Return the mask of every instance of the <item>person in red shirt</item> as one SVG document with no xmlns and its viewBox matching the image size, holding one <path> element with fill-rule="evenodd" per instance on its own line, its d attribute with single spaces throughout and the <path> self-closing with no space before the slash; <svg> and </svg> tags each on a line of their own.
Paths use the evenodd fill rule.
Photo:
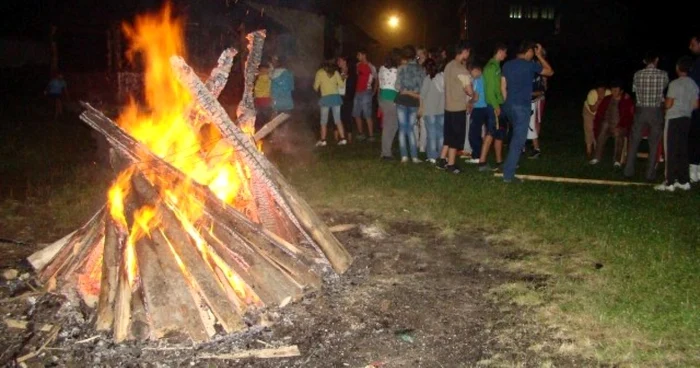
<svg viewBox="0 0 700 368">
<path fill-rule="evenodd" d="M 372 99 L 377 90 L 377 73 L 376 69 L 367 59 L 367 52 L 361 49 L 357 54 L 358 63 L 356 68 L 357 76 L 356 87 L 353 108 L 353 116 L 356 122 L 358 130 L 358 135 L 357 139 L 361 141 L 367 138 L 364 133 L 363 117 L 367 122 L 369 140 L 374 142 L 374 131 Z"/>
<path fill-rule="evenodd" d="M 614 164 L 615 168 L 621 168 L 624 140 L 627 137 L 634 118 L 634 101 L 629 94 L 624 92 L 623 85 L 620 81 L 616 81 L 611 84 L 611 95 L 605 97 L 596 112 L 594 120 L 594 135 L 597 139 L 594 158 L 589 163 L 593 165 L 598 164 L 602 158 L 605 148 L 605 144 L 611 136 L 615 138 Z"/>
</svg>

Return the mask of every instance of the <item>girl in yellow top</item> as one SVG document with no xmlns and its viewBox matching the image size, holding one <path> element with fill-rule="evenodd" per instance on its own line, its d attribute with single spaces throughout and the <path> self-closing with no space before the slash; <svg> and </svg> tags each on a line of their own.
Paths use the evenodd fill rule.
<svg viewBox="0 0 700 368">
<path fill-rule="evenodd" d="M 271 94 L 271 81 L 269 73 L 269 65 L 265 62 L 260 64 L 257 77 L 254 86 L 254 104 L 257 112 L 255 126 L 256 131 L 262 128 L 265 124 L 271 120 L 273 114 Z"/>
<path fill-rule="evenodd" d="M 340 111 L 342 103 L 342 98 L 339 91 L 344 88 L 345 82 L 338 72 L 334 60 L 325 61 L 321 69 L 319 69 L 315 76 L 314 89 L 322 95 L 319 101 L 321 116 L 320 122 L 321 128 L 320 140 L 316 144 L 317 147 L 322 147 L 327 145 L 326 139 L 327 135 L 327 124 L 329 116 L 329 111 L 332 111 L 333 116 L 340 138 L 337 145 L 343 145 L 347 144 L 342 123 L 340 116 Z"/>
</svg>

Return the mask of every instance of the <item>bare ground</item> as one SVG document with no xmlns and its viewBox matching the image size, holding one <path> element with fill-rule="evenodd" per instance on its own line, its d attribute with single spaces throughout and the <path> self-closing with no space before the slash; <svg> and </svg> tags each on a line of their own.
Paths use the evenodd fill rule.
<svg viewBox="0 0 700 368">
<path fill-rule="evenodd" d="M 338 279 L 328 280 L 323 289 L 284 309 L 266 312 L 273 324 L 268 327 L 256 327 L 242 334 L 217 337 L 214 341 L 197 347 L 183 343 L 133 343 L 113 345 L 107 335 L 85 342 L 80 341 L 97 335 L 90 327 L 91 311 L 64 304 L 60 296 L 47 294 L 7 300 L 14 296 L 31 291 L 27 285 L 31 280 L 2 281 L 0 311 L 5 318 L 30 320 L 27 330 L 9 329 L 4 322 L 0 324 L 0 364 L 14 365 L 17 358 L 39 348 L 50 334 L 39 330 L 43 324 L 61 325 L 59 335 L 38 356 L 26 362 L 28 366 L 96 366 L 117 367 L 122 366 L 303 367 L 440 367 L 509 366 L 536 367 L 559 366 L 593 366 L 597 363 L 567 353 L 564 348 L 569 342 L 553 328 L 538 323 L 532 308 L 539 303 L 520 302 L 504 296 L 504 291 L 514 286 L 534 290 L 547 288 L 548 280 L 541 276 L 506 272 L 492 264 L 519 258 L 518 254 L 487 244 L 487 233 L 476 232 L 451 234 L 429 225 L 410 222 L 385 223 L 362 213 L 326 213 L 321 216 L 330 224 L 360 224 L 358 228 L 337 234 L 355 258 L 352 268 Z M 293 344 L 300 346 L 301 356 L 294 358 L 232 361 L 205 359 L 202 355 L 228 353 L 243 349 L 259 349 Z M 22 260 L 36 247 L 7 243 L 0 246 L 2 268 L 11 267 L 32 274 Z"/>
</svg>

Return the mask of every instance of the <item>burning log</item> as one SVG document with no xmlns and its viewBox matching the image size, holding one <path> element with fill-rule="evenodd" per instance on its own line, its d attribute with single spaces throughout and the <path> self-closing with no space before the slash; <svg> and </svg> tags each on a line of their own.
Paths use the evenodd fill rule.
<svg viewBox="0 0 700 368">
<path fill-rule="evenodd" d="M 249 35 L 249 57 L 246 64 L 246 83 L 244 97 L 239 106 L 239 126 L 235 126 L 216 99 L 224 88 L 236 50 L 226 49 L 206 83 L 202 82 L 182 60 L 172 59 L 174 68 L 162 67 L 168 63 L 162 56 L 182 52 L 180 29 L 165 11 L 152 22 L 137 22 L 136 27 L 124 27 L 129 38 L 147 35 L 152 42 L 136 42 L 135 50 L 148 54 L 144 76 L 147 110 L 132 104 L 120 115 L 119 125 L 86 103 L 80 118 L 107 139 L 113 150 L 111 158 L 120 174 L 110 190 L 108 203 L 84 226 L 29 258 L 46 287 L 81 297 L 88 306 L 94 308 L 96 330 L 111 330 L 116 343 L 128 339 L 157 339 L 175 335 L 184 336 L 194 341 L 206 341 L 219 331 L 232 332 L 246 328 L 244 321 L 254 321 L 257 309 L 269 306 L 283 306 L 322 284 L 322 276 L 333 271 L 344 272 L 352 262 L 349 254 L 270 162 L 257 150 L 251 130 L 255 112 L 252 99 L 253 77 L 259 65 L 265 33 L 261 31 Z M 204 145 L 209 134 L 224 137 L 213 148 Z M 199 125 L 213 123 L 221 132 L 208 131 L 200 136 Z M 184 83 L 178 85 L 175 72 Z"/>
<path fill-rule="evenodd" d="M 259 131 L 255 133 L 254 138 L 256 142 L 260 141 L 268 135 L 274 130 L 289 119 L 289 115 L 285 113 L 280 113 L 274 118 L 262 127 Z"/>
<path fill-rule="evenodd" d="M 302 230 L 310 235 L 314 242 L 318 244 L 332 264 L 336 272 L 343 273 L 349 268 L 352 258 L 327 227 L 316 215 L 310 207 L 288 183 L 281 173 L 262 155 L 258 151 L 249 137 L 232 122 L 221 105 L 211 95 L 193 71 L 182 58 L 174 56 L 170 59 L 177 76 L 183 84 L 188 87 L 202 109 L 208 113 L 210 119 L 221 131 L 224 136 L 236 149 L 241 154 L 241 158 L 251 170 L 261 174 L 261 180 L 265 180 L 265 185 L 271 190 L 275 200 L 291 219 L 299 221 Z"/>
</svg>

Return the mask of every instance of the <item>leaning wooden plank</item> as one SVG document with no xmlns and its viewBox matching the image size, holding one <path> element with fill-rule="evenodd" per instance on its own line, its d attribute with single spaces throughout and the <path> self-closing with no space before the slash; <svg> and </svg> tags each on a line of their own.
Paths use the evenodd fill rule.
<svg viewBox="0 0 700 368">
<path fill-rule="evenodd" d="M 46 267 L 39 272 L 39 280 L 43 283 L 47 283 L 50 279 L 55 278 L 58 272 L 65 267 L 70 266 L 76 255 L 83 254 L 81 251 L 85 249 L 85 244 L 94 233 L 95 227 L 104 219 L 104 206 L 92 219 L 76 232 L 66 244 L 56 255 Z"/>
<path fill-rule="evenodd" d="M 280 113 L 274 118 L 263 126 L 260 130 L 255 133 L 254 138 L 256 142 L 257 142 L 263 139 L 282 124 L 286 122 L 289 119 L 290 115 L 286 113 Z"/>
<path fill-rule="evenodd" d="M 77 230 L 72 232 L 59 240 L 34 253 L 27 258 L 28 261 L 36 271 L 42 271 L 57 255 L 74 237 L 79 232 L 89 226 L 97 218 L 101 215 L 102 209 L 100 209 L 84 226 Z"/>
<path fill-rule="evenodd" d="M 155 236 L 153 240 L 143 238 L 139 239 L 135 247 L 143 292 L 144 301 L 152 322 L 151 339 L 159 339 L 171 334 L 183 333 L 198 342 L 207 341 L 209 337 L 200 318 L 199 307 L 190 294 L 190 288 L 167 242 L 156 242 Z M 153 230 L 154 233 L 160 230 Z"/>
<path fill-rule="evenodd" d="M 114 305 L 116 298 L 118 284 L 119 254 L 126 240 L 126 233 L 110 218 L 107 219 L 105 226 L 105 243 L 103 255 L 100 295 L 97 312 L 96 325 L 96 330 L 103 331 L 111 329 L 114 319 Z"/>
<path fill-rule="evenodd" d="M 168 208 L 161 199 L 158 192 L 142 174 L 138 173 L 132 176 L 133 189 L 147 202 L 154 205 L 159 216 L 165 236 L 170 240 L 170 246 L 183 263 L 184 269 L 190 276 L 189 282 L 193 283 L 193 287 L 200 293 L 226 332 L 233 332 L 243 328 L 244 324 L 240 316 L 232 311 L 240 312 L 226 294 L 215 277 L 214 268 L 210 261 L 204 258 L 207 254 L 208 245 L 201 239 L 193 238 L 201 236 L 185 216 L 179 216 L 175 213 L 176 207 Z"/>
<path fill-rule="evenodd" d="M 254 104 L 254 96 L 253 92 L 255 79 L 262 57 L 264 43 L 266 35 L 266 30 L 258 30 L 247 35 L 248 45 L 248 52 L 244 72 L 244 91 L 240 102 L 237 109 L 237 116 L 244 126 L 249 129 L 254 127 L 256 112 Z"/>
<path fill-rule="evenodd" d="M 304 231 L 310 233 L 313 245 L 318 244 L 337 272 L 342 273 L 346 271 L 352 262 L 352 258 L 323 222 L 314 213 L 309 206 L 287 182 L 281 174 L 256 148 L 253 142 L 231 121 L 223 107 L 214 99 L 184 60 L 175 56 L 170 59 L 176 75 L 183 84 L 188 87 L 201 107 L 210 114 L 211 121 L 218 126 L 222 133 L 233 145 L 251 171 L 258 171 L 269 187 L 275 189 L 272 193 L 276 201 L 292 220 L 299 222 Z"/>
<path fill-rule="evenodd" d="M 523 180 L 542 181 L 565 183 L 584 184 L 619 186 L 649 186 L 654 184 L 648 183 L 619 181 L 577 178 L 555 177 L 533 175 L 517 175 L 515 177 Z M 493 176 L 499 177 L 503 177 L 503 173 L 497 173 Z"/>
<path fill-rule="evenodd" d="M 234 360 L 238 359 L 255 358 L 265 359 L 268 358 L 280 358 L 297 357 L 301 355 L 301 354 L 297 345 L 290 346 L 286 346 L 277 348 L 271 348 L 252 350 L 243 351 L 227 354 L 202 355 L 198 358 L 207 359 Z"/>
<path fill-rule="evenodd" d="M 205 83 L 206 87 L 215 97 L 219 97 L 226 85 L 231 71 L 234 59 L 238 52 L 235 48 L 227 48 L 222 53 L 217 61 L 217 65 L 211 72 L 209 77 Z"/>
</svg>

